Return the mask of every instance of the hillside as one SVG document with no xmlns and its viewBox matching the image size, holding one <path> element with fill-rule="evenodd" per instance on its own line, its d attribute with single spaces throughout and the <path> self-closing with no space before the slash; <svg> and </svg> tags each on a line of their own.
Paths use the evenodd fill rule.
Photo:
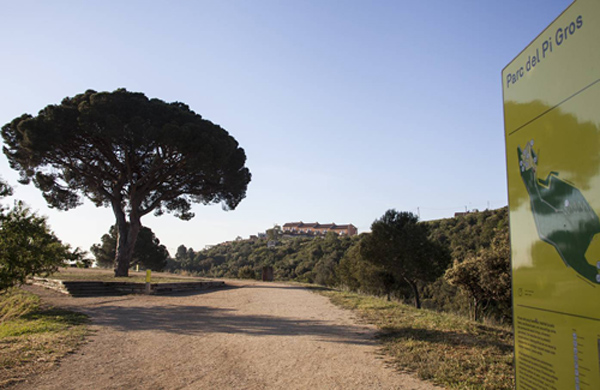
<svg viewBox="0 0 600 390">
<path fill-rule="evenodd" d="M 277 237 L 273 246 L 269 247 L 267 238 L 248 240 L 239 240 L 214 246 L 212 248 L 196 252 L 191 248 L 179 247 L 175 259 L 167 264 L 167 270 L 173 272 L 185 272 L 199 276 L 224 277 L 259 278 L 263 266 L 273 266 L 276 280 L 291 280 L 311 283 L 328 284 L 336 266 L 349 248 L 359 241 L 359 237 L 339 237 L 334 234 L 329 234 L 324 237 Z"/>
<path fill-rule="evenodd" d="M 495 236 L 500 233 L 508 231 L 508 207 L 504 207 L 499 209 L 474 212 L 452 218 L 423 222 L 429 225 L 431 233 L 431 237 L 447 246 L 450 250 L 453 259 L 461 260 L 465 258 L 468 254 L 477 252 L 480 249 L 489 247 Z"/>
<path fill-rule="evenodd" d="M 386 295 L 402 300 L 408 300 L 411 294 L 404 283 L 393 279 L 389 273 L 362 259 L 358 250 L 360 241 L 367 233 L 352 237 L 340 236 L 330 233 L 323 237 L 285 237 L 281 235 L 271 235 L 271 239 L 261 238 L 224 243 L 205 250 L 196 251 L 181 244 L 174 259 L 170 260 L 167 266 L 167 271 L 199 276 L 258 279 L 264 266 L 273 266 L 275 280 L 290 280 L 317 284 L 378 295 Z M 451 255 L 450 267 L 460 264 L 467 258 L 476 256 L 483 250 L 488 250 L 494 241 L 508 233 L 508 218 L 507 207 L 499 209 L 474 212 L 452 218 L 422 222 L 428 226 L 431 239 L 441 243 Z M 420 286 L 424 295 L 424 306 L 435 309 L 469 314 L 470 297 L 459 287 L 451 285 L 442 275 L 437 281 Z"/>
</svg>

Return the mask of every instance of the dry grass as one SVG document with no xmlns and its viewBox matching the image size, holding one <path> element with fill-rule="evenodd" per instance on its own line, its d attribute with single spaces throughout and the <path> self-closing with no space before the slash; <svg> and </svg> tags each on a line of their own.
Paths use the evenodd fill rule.
<svg viewBox="0 0 600 390">
<path fill-rule="evenodd" d="M 420 310 L 395 302 L 388 302 L 383 299 L 342 292 L 321 290 L 320 293 L 329 297 L 334 304 L 357 311 L 366 322 L 376 325 L 381 329 L 380 338 L 384 352 L 391 357 L 398 369 L 402 371 L 413 372 L 419 377 L 451 389 L 501 390 L 514 388 L 513 353 L 513 336 L 510 328 L 480 324 L 457 316 L 425 310 Z"/>
<path fill-rule="evenodd" d="M 58 360 L 75 349 L 83 340 L 87 332 L 87 317 L 82 314 L 51 308 L 43 308 L 37 296 L 15 288 L 0 296 L 0 388 L 6 388 L 25 379 L 31 374 L 43 372 L 55 365 Z"/>
</svg>

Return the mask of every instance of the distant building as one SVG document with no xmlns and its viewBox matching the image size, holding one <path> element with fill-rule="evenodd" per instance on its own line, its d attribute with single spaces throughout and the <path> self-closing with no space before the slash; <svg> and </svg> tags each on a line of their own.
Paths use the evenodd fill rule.
<svg viewBox="0 0 600 390">
<path fill-rule="evenodd" d="M 334 223 L 329 224 L 309 223 L 305 223 L 299 222 L 285 223 L 282 228 L 283 234 L 300 235 L 324 235 L 331 231 L 339 235 L 344 235 L 353 236 L 358 233 L 357 229 L 353 224 L 337 225 Z"/>
</svg>

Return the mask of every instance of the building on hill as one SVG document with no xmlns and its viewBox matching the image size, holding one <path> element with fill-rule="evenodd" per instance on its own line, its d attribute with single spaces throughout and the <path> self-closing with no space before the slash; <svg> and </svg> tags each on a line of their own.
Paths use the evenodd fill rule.
<svg viewBox="0 0 600 390">
<path fill-rule="evenodd" d="M 358 233 L 357 229 L 353 224 L 337 225 L 334 223 L 329 224 L 309 223 L 304 223 L 301 221 L 299 222 L 285 223 L 282 228 L 283 234 L 300 235 L 324 235 L 331 231 L 332 231 L 339 235 L 344 235 L 353 236 Z"/>
<path fill-rule="evenodd" d="M 454 217 L 458 217 L 468 215 L 472 213 L 476 213 L 481 212 L 477 209 L 473 209 L 471 210 L 465 210 L 465 212 L 455 212 Z"/>
</svg>

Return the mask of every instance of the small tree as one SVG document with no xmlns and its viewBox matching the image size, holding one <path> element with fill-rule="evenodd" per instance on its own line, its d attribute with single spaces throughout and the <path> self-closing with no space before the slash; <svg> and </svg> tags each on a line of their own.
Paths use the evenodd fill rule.
<svg viewBox="0 0 600 390">
<path fill-rule="evenodd" d="M 444 272 L 450 258 L 445 248 L 434 242 L 429 240 L 427 225 L 418 223 L 418 217 L 409 212 L 401 212 L 391 209 L 371 225 L 371 233 L 365 236 L 360 245 L 360 253 L 362 257 L 392 274 L 396 280 L 406 282 L 413 292 L 415 307 L 421 307 L 418 283 L 432 281 Z"/>
<path fill-rule="evenodd" d="M 131 264 L 132 266 L 139 265 L 146 269 L 150 269 L 154 271 L 162 271 L 166 265 L 169 254 L 165 246 L 160 244 L 159 240 L 149 227 L 142 227 L 140 231 L 137 239 Z M 100 244 L 93 245 L 90 249 L 96 260 L 98 266 L 105 268 L 111 267 L 114 263 L 116 242 L 117 242 L 117 227 L 114 225 L 109 228 L 109 233 L 102 236 Z"/>
<path fill-rule="evenodd" d="M 118 229 L 115 263 L 115 276 L 127 276 L 141 224 L 141 218 L 152 212 L 157 216 L 169 211 L 182 220 L 190 220 L 194 215 L 191 211 L 191 203 L 222 203 L 225 209 L 235 209 L 244 197 L 251 177 L 249 170 L 244 166 L 246 158 L 244 151 L 225 129 L 204 119 L 181 102 L 169 103 L 156 99 L 148 99 L 143 93 L 133 93 L 121 88 L 111 93 L 90 90 L 71 98 L 66 98 L 58 105 L 50 105 L 41 110 L 36 117 L 25 114 L 2 127 L 2 136 L 6 145 L 3 149 L 13 169 L 19 171 L 22 183 L 34 182 L 50 206 L 64 211 L 81 205 L 80 196 L 85 196 L 97 206 L 112 207 Z"/>
<path fill-rule="evenodd" d="M 469 256 L 461 262 L 455 261 L 452 267 L 445 272 L 445 279 L 451 284 L 459 287 L 467 292 L 472 300 L 471 315 L 474 320 L 479 320 L 481 315 L 490 304 L 494 303 L 504 317 L 510 317 L 511 300 L 510 250 L 508 232 L 502 232 L 495 237 L 489 248 L 481 249 L 478 254 Z"/>
<path fill-rule="evenodd" d="M 70 252 L 68 246 L 62 244 L 58 238 L 50 231 L 45 218 L 32 213 L 22 202 L 17 202 L 13 209 L 0 208 L 0 293 L 17 284 L 24 283 L 29 276 L 38 275 L 44 275 L 55 272 L 66 260 L 76 259 L 79 255 Z M 11 189 L 7 184 L 0 180 L 0 195 L 5 196 L 11 194 Z"/>
<path fill-rule="evenodd" d="M 111 268 L 114 264 L 115 254 L 115 250 L 117 242 L 117 230 L 115 224 L 109 228 L 109 233 L 105 234 L 101 237 L 101 241 L 100 244 L 95 244 L 90 247 L 90 252 L 94 255 L 97 266 L 103 268 Z"/>
<path fill-rule="evenodd" d="M 169 253 L 165 246 L 161 244 L 159 239 L 155 235 L 150 228 L 142 227 L 139 233 L 134 252 L 133 265 L 139 265 L 154 271 L 162 271 L 167 264 L 167 261 L 169 257 Z"/>
<path fill-rule="evenodd" d="M 391 295 L 393 291 L 397 286 L 397 282 L 392 274 L 384 269 L 383 267 L 372 263 L 363 259 L 360 253 L 360 242 L 358 242 L 347 250 L 336 269 L 337 283 L 342 287 L 368 294 L 381 295 L 385 295 L 388 301 L 391 300 Z M 366 232 L 363 236 L 367 236 Z"/>
<path fill-rule="evenodd" d="M 188 250 L 187 250 L 186 246 L 182 244 L 177 248 L 175 257 L 178 261 L 182 262 L 187 259 Z"/>
</svg>

